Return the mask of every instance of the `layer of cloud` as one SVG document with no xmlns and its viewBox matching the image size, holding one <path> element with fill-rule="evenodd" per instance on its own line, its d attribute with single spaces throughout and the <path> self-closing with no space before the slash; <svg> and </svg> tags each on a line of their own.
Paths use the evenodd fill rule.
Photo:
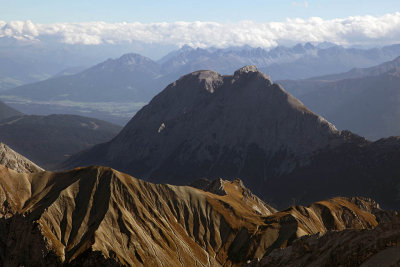
<svg viewBox="0 0 400 267">
<path fill-rule="evenodd" d="M 8 22 L 0 21 L 0 37 L 13 37 L 18 39 L 39 40 L 43 37 L 48 36 L 54 37 L 61 42 L 71 44 L 81 44 L 94 45 L 106 43 L 119 43 L 139 41 L 146 43 L 174 45 L 181 46 L 185 44 L 195 47 L 223 47 L 247 45 L 268 48 L 279 44 L 303 42 L 331 42 L 343 45 L 382 45 L 400 42 L 400 12 L 378 16 L 357 16 L 340 19 L 324 20 L 317 17 L 313 17 L 306 20 L 302 19 L 288 19 L 283 22 L 274 22 L 262 23 L 250 21 L 244 21 L 236 23 L 194 22 L 152 23 L 145 24 L 136 22 L 132 23 L 107 23 L 103 22 L 69 23 L 39 24 L 28 21 L 16 21 Z"/>
</svg>

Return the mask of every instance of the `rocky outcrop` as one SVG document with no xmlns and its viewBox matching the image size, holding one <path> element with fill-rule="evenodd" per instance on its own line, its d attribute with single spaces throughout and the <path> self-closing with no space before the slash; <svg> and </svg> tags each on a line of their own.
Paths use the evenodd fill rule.
<svg viewBox="0 0 400 267">
<path fill-rule="evenodd" d="M 237 70 L 232 76 L 223 76 L 213 71 L 197 71 L 182 77 L 170 85 L 134 116 L 117 137 L 108 143 L 97 146 L 72 158 L 66 165 L 68 167 L 95 164 L 106 165 L 152 181 L 185 184 L 204 177 L 211 179 L 219 178 L 232 179 L 239 177 L 252 189 L 256 188 L 260 183 L 282 173 L 287 173 L 298 165 L 305 164 L 312 153 L 329 145 L 333 146 L 343 141 L 335 127 L 324 119 L 308 110 L 302 103 L 289 94 L 281 87 L 270 80 L 268 76 L 258 71 L 255 66 L 247 66 Z"/>
<path fill-rule="evenodd" d="M 253 196 L 244 188 L 239 180 L 222 182 L 226 195 L 218 195 L 188 186 L 177 186 L 147 183 L 109 168 L 93 166 L 60 173 L 44 172 L 29 174 L 21 174 L 0 166 L 0 198 L 3 207 L 7 206 L 7 211 L 0 213 L 0 258 L 4 266 L 35 265 L 55 265 L 65 264 L 73 266 L 85 265 L 124 266 L 239 266 L 246 262 L 268 255 L 276 248 L 283 248 L 291 245 L 297 238 L 306 235 L 326 232 L 330 230 L 359 229 L 368 229 L 376 227 L 378 223 L 375 216 L 370 211 L 374 203 L 364 199 L 353 200 L 345 198 L 337 198 L 316 203 L 308 207 L 296 206 L 280 212 L 271 209 L 266 213 L 266 205 Z"/>
<path fill-rule="evenodd" d="M 323 266 L 341 266 L 345 267 L 358 266 L 364 267 L 383 266 L 399 266 L 400 262 L 400 221 L 398 217 L 393 217 L 390 223 L 381 224 L 374 229 L 366 229 L 335 231 L 330 231 L 324 235 L 319 235 L 305 236 L 293 242 L 293 244 L 286 248 L 274 251 L 260 260 L 253 260 L 247 264 L 248 267 L 269 266 L 289 266 L 293 267 L 308 266 L 312 267 Z"/>
<path fill-rule="evenodd" d="M 0 142 L 0 164 L 6 166 L 6 167 L 15 171 L 24 173 L 27 172 L 29 173 L 34 172 L 43 171 L 43 169 L 35 164 L 26 158 L 14 151 L 6 145 Z"/>
<path fill-rule="evenodd" d="M 246 202 L 252 202 L 255 204 L 251 206 L 261 215 L 268 216 L 278 211 L 272 207 L 264 202 L 250 191 L 249 189 L 245 187 L 243 183 L 240 179 L 236 179 L 232 181 L 227 181 L 220 178 L 213 181 L 210 181 L 206 179 L 201 179 L 197 180 L 190 184 L 190 186 L 200 189 L 204 191 L 212 193 L 217 195 L 224 196 L 228 194 L 230 188 L 234 187 L 235 191 L 241 192 L 242 196 L 242 200 Z"/>
</svg>

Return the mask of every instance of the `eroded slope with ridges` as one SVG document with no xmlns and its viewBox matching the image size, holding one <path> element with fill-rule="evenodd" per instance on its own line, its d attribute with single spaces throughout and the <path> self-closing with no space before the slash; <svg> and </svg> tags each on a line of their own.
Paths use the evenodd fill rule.
<svg viewBox="0 0 400 267">
<path fill-rule="evenodd" d="M 377 224 L 376 218 L 370 211 L 375 204 L 366 200 L 359 200 L 363 205 L 356 204 L 352 199 L 339 198 L 314 204 L 309 207 L 294 207 L 281 212 L 265 209 L 265 203 L 260 203 L 242 187 L 240 181 L 224 182 L 225 195 L 218 195 L 188 186 L 177 186 L 148 183 L 106 167 L 88 167 L 60 173 L 44 172 L 33 174 L 20 174 L 1 166 L 1 186 L 0 197 L 2 206 L 8 209 L 3 210 L 0 222 L 5 230 L 0 232 L 0 241 L 5 245 L 1 260 L 8 266 L 20 264 L 56 264 L 62 262 L 73 265 L 86 264 L 104 264 L 110 266 L 124 265 L 137 266 L 204 266 L 239 265 L 249 260 L 262 257 L 278 247 L 285 247 L 298 237 L 308 234 L 321 233 L 331 230 L 374 228 Z M 17 257 L 26 252 L 29 256 Z M 36 245 L 32 248 L 33 240 Z"/>
</svg>

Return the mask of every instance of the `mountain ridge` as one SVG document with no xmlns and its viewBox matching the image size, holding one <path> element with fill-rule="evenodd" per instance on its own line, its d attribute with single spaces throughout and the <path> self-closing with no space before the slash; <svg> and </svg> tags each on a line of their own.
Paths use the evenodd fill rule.
<svg viewBox="0 0 400 267">
<path fill-rule="evenodd" d="M 337 198 L 316 203 L 308 207 L 295 206 L 281 212 L 273 211 L 263 212 L 257 201 L 248 193 L 244 193 L 239 181 L 223 181 L 227 195 L 220 196 L 191 187 L 147 183 L 106 167 L 94 166 L 59 173 L 45 172 L 33 174 L 19 174 L 0 165 L 1 178 L 0 199 L 6 209 L 0 211 L 0 240 L 3 247 L 0 258 L 5 266 L 33 264 L 67 264 L 73 266 L 92 264 L 103 264 L 107 266 L 129 265 L 134 266 L 163 266 L 167 265 L 186 266 L 195 264 L 207 266 L 218 266 L 227 265 L 240 266 L 248 260 L 259 258 L 272 252 L 274 248 L 286 247 L 299 237 L 306 235 L 326 232 L 330 230 L 357 229 L 371 229 L 379 225 L 374 211 L 380 207 L 372 200 L 360 198 Z M 18 194 L 11 189 L 19 187 Z"/>
</svg>

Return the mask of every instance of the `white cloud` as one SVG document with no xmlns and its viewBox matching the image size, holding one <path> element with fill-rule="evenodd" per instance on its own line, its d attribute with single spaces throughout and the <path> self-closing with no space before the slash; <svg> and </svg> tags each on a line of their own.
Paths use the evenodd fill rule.
<svg viewBox="0 0 400 267">
<path fill-rule="evenodd" d="M 196 22 L 151 23 L 145 24 L 137 22 L 129 23 L 107 23 L 103 22 L 69 23 L 37 24 L 30 21 L 14 21 L 8 22 L 0 21 L 0 37 L 8 36 L 20 39 L 37 40 L 45 36 L 54 36 L 64 43 L 94 45 L 104 43 L 116 43 L 140 41 L 146 43 L 174 45 L 181 46 L 185 44 L 195 47 L 223 47 L 247 45 L 268 48 L 280 44 L 302 42 L 321 42 L 325 41 L 345 45 L 382 45 L 396 43 L 400 43 L 400 12 L 377 17 L 371 16 L 356 16 L 343 19 L 324 20 L 317 17 L 313 17 L 306 20 L 302 19 L 288 19 L 283 22 L 274 22 L 262 23 L 250 21 L 244 21 L 236 23 Z M 308 1 L 300 3 L 307 5 Z"/>
</svg>

